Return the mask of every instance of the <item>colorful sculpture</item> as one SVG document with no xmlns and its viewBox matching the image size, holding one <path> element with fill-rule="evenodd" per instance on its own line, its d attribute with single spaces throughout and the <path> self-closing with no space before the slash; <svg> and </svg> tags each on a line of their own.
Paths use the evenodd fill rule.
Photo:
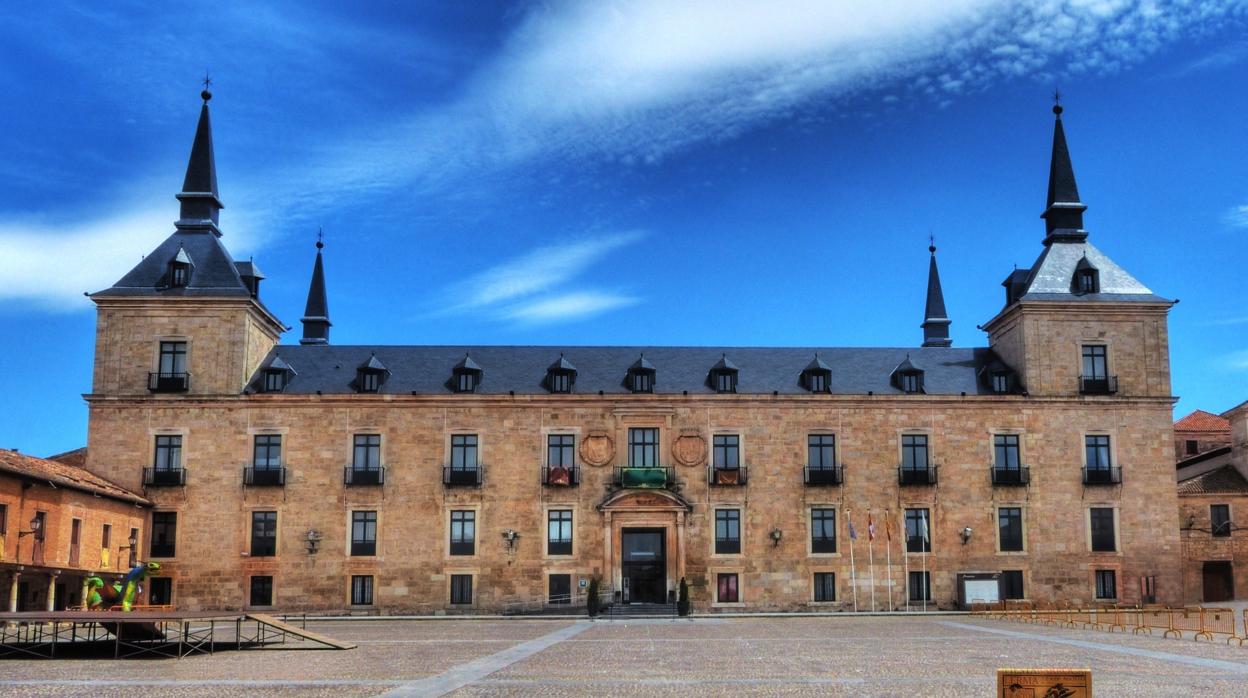
<svg viewBox="0 0 1248 698">
<path fill-rule="evenodd" d="M 138 592 L 140 582 L 144 581 L 149 575 L 159 572 L 161 567 L 159 563 L 153 562 L 147 562 L 138 564 L 130 570 L 121 582 L 122 589 L 121 596 L 121 603 L 123 612 L 130 612 L 135 598 Z"/>
<path fill-rule="evenodd" d="M 87 606 L 88 610 L 99 610 L 103 605 L 104 600 L 101 591 L 105 586 L 104 580 L 97 576 L 91 576 L 86 579 L 87 593 Z"/>
</svg>

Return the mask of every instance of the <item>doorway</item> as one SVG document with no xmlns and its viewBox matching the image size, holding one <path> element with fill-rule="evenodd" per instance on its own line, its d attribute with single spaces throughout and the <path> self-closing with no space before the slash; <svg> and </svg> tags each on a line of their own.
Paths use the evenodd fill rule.
<svg viewBox="0 0 1248 698">
<path fill-rule="evenodd" d="M 630 603 L 667 603 L 665 545 L 666 533 L 665 529 L 622 529 L 622 555 L 623 601 Z"/>
<path fill-rule="evenodd" d="M 1203 599 L 1205 603 L 1230 601 L 1234 599 L 1233 564 L 1229 561 L 1206 561 L 1203 566 Z"/>
</svg>

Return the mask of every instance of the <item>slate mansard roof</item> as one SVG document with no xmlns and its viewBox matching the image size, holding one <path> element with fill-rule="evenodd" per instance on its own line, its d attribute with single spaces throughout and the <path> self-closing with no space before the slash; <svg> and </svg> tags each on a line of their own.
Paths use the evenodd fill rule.
<svg viewBox="0 0 1248 698">
<path fill-rule="evenodd" d="M 391 373 L 378 392 L 387 394 L 450 395 L 453 391 L 448 379 L 467 353 L 483 372 L 477 394 L 547 394 L 544 382 L 549 367 L 561 357 L 578 370 L 573 394 L 630 394 L 624 378 L 642 353 L 656 371 L 654 393 L 702 395 L 716 394 L 707 378 L 712 368 L 725 359 L 739 370 L 737 394 L 810 394 L 801 384 L 801 375 L 817 352 L 821 361 L 831 368 L 830 393 L 846 395 L 903 395 L 889 380 L 897 366 L 907 360 L 924 372 L 924 392 L 930 395 L 993 394 L 977 377 L 979 370 L 997 360 L 988 348 L 814 348 L 700 347 L 402 346 L 282 345 L 271 351 L 249 383 L 251 391 L 259 388 L 263 371 L 279 360 L 294 370 L 283 392 L 287 394 L 353 394 L 357 368 L 375 356 Z"/>
</svg>

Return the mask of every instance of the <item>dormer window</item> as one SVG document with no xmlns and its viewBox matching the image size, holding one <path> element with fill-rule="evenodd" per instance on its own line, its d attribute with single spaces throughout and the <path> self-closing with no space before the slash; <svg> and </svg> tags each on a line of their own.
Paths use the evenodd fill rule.
<svg viewBox="0 0 1248 698">
<path fill-rule="evenodd" d="M 189 256 L 186 252 L 184 248 L 180 247 L 174 259 L 170 261 L 168 275 L 169 287 L 178 288 L 188 287 L 192 264 Z"/>
<path fill-rule="evenodd" d="M 710 386 L 718 393 L 733 393 L 737 392 L 739 369 L 734 365 L 723 355 L 720 361 L 713 366 L 709 375 Z"/>
<path fill-rule="evenodd" d="M 1008 371 L 998 370 L 991 373 L 991 388 L 994 393 L 1002 394 L 1010 392 L 1010 375 Z"/>
<path fill-rule="evenodd" d="M 915 394 L 924 392 L 924 371 L 912 363 L 908 355 L 894 370 L 892 377 L 892 381 L 895 387 L 908 394 Z"/>
<path fill-rule="evenodd" d="M 269 368 L 264 371 L 263 378 L 263 391 L 267 393 L 272 392 L 280 392 L 284 389 L 286 382 L 286 371 L 278 369 Z"/>
<path fill-rule="evenodd" d="M 626 380 L 626 386 L 632 393 L 652 393 L 654 388 L 656 369 L 643 355 L 628 369 Z"/>
<path fill-rule="evenodd" d="M 574 366 L 561 355 L 558 361 L 548 367 L 546 378 L 546 387 L 550 393 L 571 393 L 574 385 L 577 372 Z"/>
<path fill-rule="evenodd" d="M 802 384 L 810 393 L 830 393 L 831 368 L 819 358 L 816 353 L 815 359 L 802 371 Z"/>
<path fill-rule="evenodd" d="M 480 383 L 484 371 L 467 355 L 453 368 L 451 386 L 453 391 L 459 393 L 472 393 L 476 391 Z"/>
<path fill-rule="evenodd" d="M 386 368 L 375 355 L 371 355 L 369 361 L 357 368 L 356 390 L 361 393 L 378 393 L 388 373 Z"/>
<path fill-rule="evenodd" d="M 1099 272 L 1088 260 L 1086 256 L 1081 258 L 1076 266 L 1072 283 L 1074 293 L 1078 294 L 1099 293 Z"/>
</svg>

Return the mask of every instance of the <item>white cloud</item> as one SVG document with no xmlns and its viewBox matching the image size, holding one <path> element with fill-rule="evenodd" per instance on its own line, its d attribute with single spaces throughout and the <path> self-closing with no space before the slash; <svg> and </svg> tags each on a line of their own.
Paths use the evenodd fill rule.
<svg viewBox="0 0 1248 698">
<path fill-rule="evenodd" d="M 593 291 L 568 293 L 534 300 L 530 302 L 502 309 L 501 316 L 522 324 L 545 324 L 583 319 L 611 310 L 635 304 L 640 300 L 631 296 Z"/>
<path fill-rule="evenodd" d="M 1225 364 L 1234 370 L 1241 371 L 1248 371 L 1248 350 L 1239 350 L 1223 356 Z"/>
<path fill-rule="evenodd" d="M 1224 217 L 1227 224 L 1234 228 L 1248 228 L 1248 204 L 1244 204 L 1233 207 L 1227 211 Z"/>
</svg>

